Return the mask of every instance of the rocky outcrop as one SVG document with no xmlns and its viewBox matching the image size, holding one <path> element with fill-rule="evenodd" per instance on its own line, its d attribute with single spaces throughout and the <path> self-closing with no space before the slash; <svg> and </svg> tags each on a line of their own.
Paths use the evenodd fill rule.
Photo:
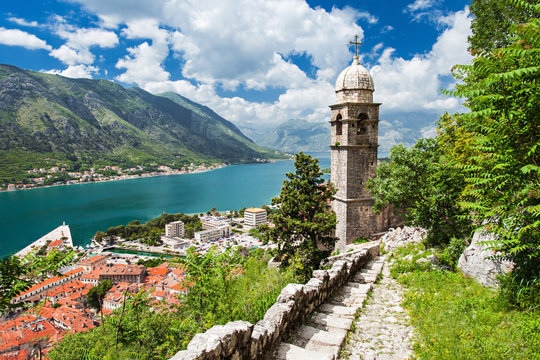
<svg viewBox="0 0 540 360">
<path fill-rule="evenodd" d="M 473 278 L 484 286 L 495 288 L 498 286 L 497 275 L 510 272 L 514 266 L 512 262 L 499 260 L 490 258 L 496 253 L 493 250 L 489 249 L 487 245 L 482 242 L 488 241 L 493 242 L 497 238 L 492 234 L 479 230 L 474 235 L 470 245 L 464 251 L 458 261 L 458 268 L 467 276 Z"/>
<path fill-rule="evenodd" d="M 380 240 L 384 245 L 384 249 L 386 252 L 390 252 L 399 247 L 403 246 L 407 243 L 417 243 L 421 241 L 427 235 L 427 231 L 421 228 L 415 227 L 410 227 L 406 226 L 402 228 L 389 229 L 387 233 L 380 238 Z"/>
<path fill-rule="evenodd" d="M 240 321 L 230 322 L 224 325 L 215 326 L 204 333 L 196 335 L 188 345 L 187 350 L 178 352 L 171 360 L 196 360 L 233 359 L 261 359 L 268 358 L 276 347 L 280 344 L 287 331 L 303 323 L 315 310 L 325 303 L 342 288 L 348 293 L 358 293 L 360 289 L 350 289 L 345 285 L 354 279 L 367 284 L 365 277 L 369 277 L 369 282 L 374 282 L 377 275 L 375 271 L 369 270 L 362 274 L 357 274 L 374 256 L 378 255 L 380 245 L 376 243 L 358 252 L 352 253 L 340 260 L 335 261 L 330 270 L 318 270 L 314 272 L 313 277 L 305 285 L 297 284 L 289 284 L 282 290 L 275 303 L 266 313 L 263 319 L 254 325 L 248 322 Z M 335 320 L 330 315 L 322 313 L 315 313 L 316 321 L 327 323 Z M 347 301 L 352 296 L 347 296 L 343 301 Z M 295 348 L 291 351 L 302 351 Z M 363 279 L 355 279 L 357 275 Z M 289 343 L 289 347 L 296 346 Z M 290 351 L 285 350 L 280 347 L 281 351 Z"/>
</svg>

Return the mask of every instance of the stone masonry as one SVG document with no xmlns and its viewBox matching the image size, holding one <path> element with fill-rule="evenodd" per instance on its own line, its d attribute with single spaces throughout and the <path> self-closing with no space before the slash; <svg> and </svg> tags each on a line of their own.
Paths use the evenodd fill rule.
<svg viewBox="0 0 540 360">
<path fill-rule="evenodd" d="M 336 96 L 336 104 L 330 106 L 331 110 L 331 181 L 336 187 L 338 191 L 334 198 L 332 206 L 337 215 L 338 223 L 336 229 L 336 236 L 339 240 L 336 247 L 341 250 L 358 238 L 363 237 L 370 239 L 375 238 L 389 227 L 398 225 L 398 219 L 392 215 L 390 209 L 385 209 L 378 215 L 372 211 L 373 201 L 369 192 L 365 187 L 368 180 L 374 177 L 377 164 L 379 109 L 380 103 L 373 103 L 374 82 L 367 69 L 360 65 L 356 55 L 352 64 L 341 72 L 337 79 L 335 88 Z"/>
<path fill-rule="evenodd" d="M 352 316 L 363 303 L 382 266 L 382 259 L 373 261 L 379 254 L 380 244 L 377 242 L 368 244 L 361 250 L 335 261 L 329 270 L 317 270 L 306 284 L 288 284 L 281 292 L 273 306 L 267 311 L 263 319 L 255 324 L 243 321 L 236 321 L 221 325 L 215 326 L 204 333 L 197 334 L 188 345 L 187 350 L 178 352 L 171 360 L 264 359 L 273 358 L 299 360 L 334 359 L 347 333 L 348 328 L 352 323 Z M 325 354 L 319 354 L 321 347 L 325 349 Z M 291 342 L 285 342 L 285 337 L 291 337 Z"/>
</svg>

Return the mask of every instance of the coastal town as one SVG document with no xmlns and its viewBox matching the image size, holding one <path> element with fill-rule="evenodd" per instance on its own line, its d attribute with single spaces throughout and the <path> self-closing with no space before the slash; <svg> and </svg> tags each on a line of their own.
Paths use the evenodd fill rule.
<svg viewBox="0 0 540 360">
<path fill-rule="evenodd" d="M 202 230 L 195 232 L 192 239 L 187 239 L 185 224 L 181 221 L 174 221 L 166 224 L 158 246 L 150 246 L 137 241 L 106 237 L 98 240 L 92 238 L 92 243 L 85 247 L 74 246 L 69 227 L 65 223 L 23 249 L 15 255 L 24 260 L 26 256 L 39 252 L 45 255 L 50 253 L 75 251 L 76 255 L 71 263 L 61 267 L 57 273 L 31 286 L 14 297 L 10 303 L 23 305 L 10 315 L 0 318 L 0 359 L 26 359 L 35 355 L 36 350 L 44 357 L 53 345 L 68 334 L 87 331 L 100 325 L 101 315 L 108 314 L 122 307 L 127 296 L 144 291 L 150 298 L 150 302 L 155 311 L 181 304 L 183 294 L 187 293 L 192 285 L 186 278 L 187 266 L 178 260 L 191 247 L 194 251 L 205 253 L 211 248 L 221 252 L 235 246 L 251 249 L 266 246 L 254 235 L 260 225 L 267 224 L 267 208 L 245 208 L 242 217 L 230 216 L 238 212 L 212 213 L 200 216 Z M 89 294 L 95 287 L 110 284 L 98 309 L 89 302 Z M 146 266 L 148 260 L 155 260 L 153 266 Z"/>
<path fill-rule="evenodd" d="M 12 183 L 0 185 L 0 191 L 10 191 L 30 189 L 40 187 L 78 184 L 85 183 L 115 181 L 149 177 L 186 174 L 203 172 L 221 168 L 227 165 L 219 163 L 204 163 L 197 165 L 192 163 L 178 169 L 165 165 L 156 165 L 148 167 L 141 165 L 130 168 L 123 168 L 119 166 L 107 165 L 100 168 L 91 168 L 87 170 L 74 170 L 67 167 L 62 167 L 54 166 L 50 168 L 35 168 L 26 171 L 27 175 L 26 179 Z"/>
</svg>

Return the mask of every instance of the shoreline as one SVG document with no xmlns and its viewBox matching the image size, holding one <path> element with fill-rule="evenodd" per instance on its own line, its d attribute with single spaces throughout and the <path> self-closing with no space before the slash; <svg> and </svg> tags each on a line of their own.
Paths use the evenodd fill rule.
<svg viewBox="0 0 540 360">
<path fill-rule="evenodd" d="M 162 174 L 155 174 L 143 176 L 139 175 L 126 175 L 126 178 L 110 179 L 104 180 L 83 182 L 73 183 L 55 184 L 42 186 L 38 186 L 27 188 L 18 188 L 15 190 L 0 190 L 0 193 L 11 193 L 19 191 L 24 191 L 41 189 L 62 186 L 76 185 L 93 184 L 111 182 L 128 180 L 148 178 L 159 177 L 163 176 L 186 175 L 203 173 L 212 171 L 231 166 L 238 165 L 265 164 L 280 161 L 290 161 L 290 159 L 273 159 L 266 162 L 243 163 L 233 164 L 224 164 L 220 166 L 203 170 L 196 170 L 189 172 L 181 172 L 175 173 L 165 172 Z"/>
<path fill-rule="evenodd" d="M 33 199 L 39 200 L 43 195 L 43 199 L 50 199 L 54 198 L 59 190 L 58 196 L 62 197 L 67 189 L 70 195 L 73 191 L 82 193 L 91 192 L 97 198 L 101 198 L 99 194 L 102 188 L 113 189 L 112 192 L 117 192 L 127 186 L 137 193 L 139 184 L 143 184 L 145 190 L 152 191 L 147 189 L 152 187 L 159 183 L 172 181 L 173 182 L 186 180 L 190 183 L 199 183 L 209 176 L 213 179 L 215 178 L 219 179 L 223 176 L 228 176 L 231 171 L 231 176 L 237 176 L 233 174 L 250 174 L 253 172 L 266 174 L 267 170 L 264 170 L 268 167 L 279 169 L 286 167 L 287 170 L 291 164 L 291 160 L 285 159 L 275 159 L 274 161 L 262 163 L 251 163 L 233 164 L 236 165 L 251 165 L 249 166 L 233 166 L 229 167 L 236 170 L 225 170 L 221 172 L 209 172 L 226 166 L 224 165 L 211 169 L 207 168 L 198 170 L 183 174 L 169 173 L 162 173 L 154 175 L 148 177 L 164 176 L 169 175 L 182 175 L 197 174 L 190 177 L 188 176 L 172 178 L 166 178 L 172 180 L 159 180 L 157 179 L 145 181 L 126 183 L 112 183 L 112 181 L 129 180 L 129 178 L 125 178 L 102 181 L 104 184 L 92 187 L 82 188 L 59 188 L 55 190 L 45 190 L 41 192 L 28 193 L 24 192 L 16 193 L 19 195 L 0 195 L 0 199 L 10 206 L 8 206 L 4 209 L 8 220 L 12 211 L 6 211 L 14 204 L 18 204 L 20 199 L 21 204 L 33 203 Z M 71 230 L 74 230 L 73 226 L 77 224 L 77 234 L 73 233 L 73 242 L 78 246 L 85 246 L 90 243 L 90 239 L 94 234 L 96 230 L 108 229 L 107 227 L 126 223 L 134 219 L 138 219 L 142 222 L 146 222 L 149 219 L 158 216 L 167 208 L 169 213 L 183 212 L 189 215 L 197 215 L 216 205 L 212 200 L 207 201 L 212 203 L 206 207 L 206 199 L 203 203 L 199 204 L 199 199 L 192 196 L 188 196 L 189 202 L 184 201 L 182 207 L 174 206 L 169 210 L 169 203 L 176 204 L 167 197 L 164 206 L 154 206 L 152 201 L 148 204 L 149 211 L 136 210 L 132 216 L 126 216 L 127 220 L 112 221 L 110 225 L 107 221 L 107 226 L 102 225 L 102 220 L 96 220 L 92 219 L 91 223 L 84 219 L 82 220 L 69 212 L 61 211 L 56 207 L 51 210 L 55 219 L 64 220 L 70 223 Z M 12 238 L 19 238 L 19 241 L 9 241 L 9 249 L 6 247 L 6 254 L 13 254 L 25 247 L 24 243 L 29 240 L 28 245 L 48 231 L 46 226 L 41 233 L 34 234 L 34 230 L 31 237 L 25 236 L 31 231 L 23 231 L 17 232 L 13 231 Z M 224 211 L 232 209 L 239 209 L 246 205 L 251 204 L 249 198 L 245 201 L 234 200 L 244 198 L 244 196 L 240 196 L 230 200 L 231 202 L 225 202 L 217 207 L 220 211 Z M 51 217 L 48 210 L 51 205 L 46 202 L 38 204 L 39 218 L 47 219 Z M 278 187 L 270 192 L 267 199 L 262 199 L 260 203 L 263 204 L 280 192 Z M 70 206 L 71 201 L 68 199 L 57 202 L 63 206 Z M 25 208 L 17 209 L 17 213 L 20 212 L 21 216 L 29 212 Z M 76 204 L 75 210 L 77 215 L 81 206 Z M 183 196 L 187 196 L 184 191 L 176 191 Z M 144 179 L 144 177 L 138 176 L 134 179 Z M 235 181 L 233 188 L 239 187 Z M 96 209 L 97 213 L 101 214 L 103 211 Z M 70 215 L 66 217 L 61 214 L 65 213 Z M 288 170 L 278 171 L 281 174 Z M 253 194 L 259 194 L 259 189 Z M 20 241 L 24 238 L 28 238 L 26 241 Z M 55 201 L 52 205 L 57 206 Z M 263 164 L 267 166 L 256 166 Z M 9 234 L 11 229 L 7 230 Z M 64 185 L 72 185 L 70 184 L 61 184 Z M 276 171 L 272 170 L 272 174 Z M 225 196 L 228 198 L 231 196 Z"/>
<path fill-rule="evenodd" d="M 102 180 L 73 183 L 55 184 L 42 186 L 38 186 L 27 188 L 19 188 L 15 190 L 0 190 L 0 193 L 11 193 L 21 191 L 27 191 L 47 188 L 63 186 L 77 185 L 94 184 L 112 182 L 130 180 L 148 178 L 159 177 L 164 176 L 185 175 L 203 173 L 212 171 L 227 167 L 232 165 L 223 165 L 218 167 L 202 170 L 197 170 L 190 172 L 185 172 L 175 173 L 165 172 L 162 174 L 154 174 L 145 176 L 137 175 L 125 175 L 129 177 L 122 178 Z M 239 164 L 232 164 L 237 165 Z"/>
</svg>

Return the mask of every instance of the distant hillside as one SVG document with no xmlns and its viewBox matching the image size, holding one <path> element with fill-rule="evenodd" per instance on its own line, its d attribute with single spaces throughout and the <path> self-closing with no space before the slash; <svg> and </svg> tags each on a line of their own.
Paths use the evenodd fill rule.
<svg viewBox="0 0 540 360">
<path fill-rule="evenodd" d="M 320 123 L 314 123 L 303 120 L 290 120 L 267 132 L 258 129 L 248 128 L 242 128 L 242 131 L 257 143 L 263 146 L 274 149 L 287 152 L 310 151 L 328 151 L 330 142 L 330 128 L 328 122 Z M 407 146 L 411 146 L 415 144 L 418 138 L 423 137 L 433 136 L 434 128 L 434 124 L 415 117 L 414 114 L 408 114 L 406 113 L 399 116 L 394 115 L 392 120 L 382 120 L 379 124 L 379 149 L 378 153 L 379 157 L 387 157 L 392 146 L 401 143 Z"/>
<path fill-rule="evenodd" d="M 34 166 L 49 165 L 59 161 L 93 163 L 98 161 L 120 164 L 135 164 L 156 163 L 169 165 L 208 161 L 215 162 L 247 162 L 279 155 L 255 144 L 234 125 L 221 117 L 208 108 L 173 93 L 166 93 L 156 96 L 136 87 L 127 89 L 108 80 L 76 79 L 24 70 L 8 65 L 0 65 L 0 179 L 18 175 L 21 171 Z"/>
<path fill-rule="evenodd" d="M 303 120 L 289 120 L 279 126 L 269 133 L 261 134 L 255 131 L 247 131 L 251 138 L 259 144 L 266 147 L 286 152 L 311 151 L 328 151 L 330 142 L 330 128 L 329 123 L 314 123 Z"/>
</svg>

